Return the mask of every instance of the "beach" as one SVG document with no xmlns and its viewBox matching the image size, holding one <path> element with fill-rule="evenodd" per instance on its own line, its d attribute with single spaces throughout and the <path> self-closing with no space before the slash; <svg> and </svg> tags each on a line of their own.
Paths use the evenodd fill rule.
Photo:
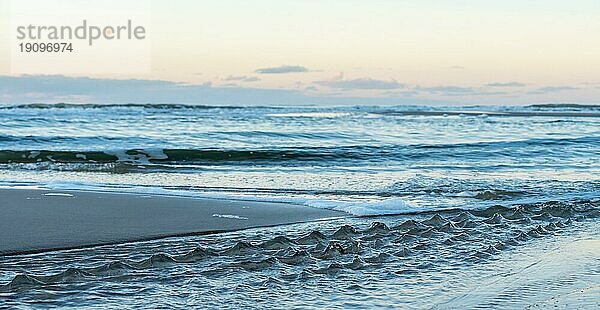
<svg viewBox="0 0 600 310">
<path fill-rule="evenodd" d="M 58 191 L 27 189 L 0 189 L 0 212 L 2 216 L 0 220 L 0 255 L 30 253 L 97 245 L 119 243 L 177 236 L 223 232 L 255 227 L 279 225 L 347 216 L 348 214 L 340 212 L 282 203 L 276 203 L 192 198 L 139 194 L 79 191 Z"/>
<path fill-rule="evenodd" d="M 300 206 L 301 210 L 285 210 L 289 205 L 239 202 L 218 202 L 213 206 L 207 198 L 195 202 L 188 198 L 158 197 L 147 212 L 132 205 L 139 199 L 151 199 L 123 194 L 73 191 L 3 190 L 16 199 L 40 196 L 57 200 L 36 206 L 49 209 L 44 215 L 49 223 L 59 216 L 67 217 L 64 227 L 53 225 L 54 232 L 40 220 L 35 229 L 12 226 L 17 232 L 31 234 L 23 242 L 39 239 L 47 245 L 61 238 L 84 245 L 65 250 L 55 250 L 38 253 L 6 254 L 0 257 L 0 295 L 7 306 L 30 305 L 31 300 L 44 305 L 67 305 L 81 297 L 89 307 L 114 307 L 129 300 L 142 289 L 145 296 L 161 296 L 172 289 L 191 291 L 187 297 L 161 301 L 154 298 L 134 299 L 138 306 L 186 306 L 190 298 L 209 307 L 218 307 L 227 299 L 231 308 L 253 305 L 272 306 L 271 302 L 258 296 L 264 291 L 284 304 L 294 307 L 318 307 L 323 295 L 330 296 L 329 304 L 336 308 L 355 307 L 368 300 L 370 304 L 382 308 L 408 307 L 446 309 L 468 307 L 491 307 L 501 309 L 555 307 L 561 309 L 585 308 L 596 304 L 600 281 L 598 269 L 599 239 L 597 202 L 581 201 L 574 204 L 545 203 L 503 208 L 498 206 L 469 211 L 451 210 L 392 216 L 356 217 Z M 184 230 L 175 230 L 155 218 L 174 205 L 174 213 L 187 217 L 163 216 L 167 223 L 185 224 L 194 229 L 209 228 L 216 223 L 239 230 L 175 236 L 135 242 L 131 239 L 117 240 L 127 233 L 152 237 L 153 229 L 177 233 L 189 233 Z M 98 212 L 72 211 L 98 202 L 111 202 L 100 208 L 106 218 L 98 222 L 115 222 L 118 229 L 109 231 L 85 228 L 91 222 L 82 216 L 100 217 Z M 243 224 L 227 226 L 225 220 L 246 221 L 266 211 L 287 212 L 287 218 L 273 217 L 260 223 L 274 226 L 249 228 Z M 118 243 L 85 247 L 89 240 L 98 240 L 99 236 Z M 122 228 L 114 217 L 134 215 L 130 225 Z M 187 210 L 192 208 L 220 208 L 220 217 L 212 218 L 212 212 Z M 79 295 L 56 296 L 48 292 L 81 291 Z M 77 197 L 90 203 L 83 206 L 64 200 Z M 189 219 L 195 216 L 211 217 L 199 220 L 202 226 Z M 273 223 L 287 223 L 291 218 L 297 219 L 298 223 L 279 225 Z M 93 296 L 103 296 L 97 302 Z M 116 205 L 120 211 L 111 210 Z"/>
<path fill-rule="evenodd" d="M 305 1 L 267 0 L 190 1 L 136 0 L 128 1 L 0 0 L 0 97 L 0 309 L 332 309 L 497 309 L 600 309 L 600 0 L 546 1 Z"/>
<path fill-rule="evenodd" d="M 220 107 L 193 105 L 76 104 L 29 104 L 0 106 L 0 264 L 0 304 L 17 308 L 187 308 L 201 305 L 206 308 L 440 308 L 588 308 L 597 305 L 600 272 L 597 267 L 600 209 L 599 122 L 597 106 L 563 105 L 436 107 L 415 106 L 281 107 Z"/>
</svg>

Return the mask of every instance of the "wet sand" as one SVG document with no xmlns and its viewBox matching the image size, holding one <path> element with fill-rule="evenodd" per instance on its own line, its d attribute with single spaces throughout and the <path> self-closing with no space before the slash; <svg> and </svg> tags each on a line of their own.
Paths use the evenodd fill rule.
<svg viewBox="0 0 600 310">
<path fill-rule="evenodd" d="M 528 254 L 523 261 L 527 263 L 526 267 L 518 266 L 523 262 L 514 262 L 514 268 L 508 268 L 504 272 L 490 277 L 486 277 L 484 281 L 478 283 L 466 293 L 447 302 L 436 306 L 437 309 L 480 308 L 517 309 L 600 309 L 600 243 L 599 239 L 583 239 L 559 244 L 556 248 Z"/>
<path fill-rule="evenodd" d="M 0 255 L 41 252 L 46 250 L 65 249 L 96 245 L 146 240 L 164 237 L 209 233 L 319 220 L 329 218 L 349 216 L 346 213 L 283 203 L 252 202 L 134 194 L 80 191 L 54 191 L 30 189 L 0 189 Z"/>
<path fill-rule="evenodd" d="M 550 291 L 550 296 L 546 296 L 540 300 L 528 305 L 525 309 L 600 309 L 600 240 L 578 240 L 559 249 L 545 256 L 540 267 L 535 271 L 542 275 L 547 281 L 547 291 Z"/>
</svg>

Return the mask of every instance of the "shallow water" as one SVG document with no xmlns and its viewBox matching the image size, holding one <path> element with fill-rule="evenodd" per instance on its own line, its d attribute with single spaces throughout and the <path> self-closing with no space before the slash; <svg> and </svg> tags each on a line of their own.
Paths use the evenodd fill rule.
<svg viewBox="0 0 600 310">
<path fill-rule="evenodd" d="M 514 107 L 362 107 L 323 108 L 245 107 L 225 108 L 166 105 L 57 106 L 29 105 L 0 107 L 0 186 L 38 186 L 56 189 L 95 189 L 175 195 L 286 202 L 347 212 L 358 217 L 325 222 L 308 223 L 196 237 L 176 238 L 39 254 L 0 257 L 0 297 L 9 306 L 165 307 L 193 305 L 243 307 L 259 306 L 280 308 L 299 307 L 443 307 L 456 308 L 458 304 L 512 308 L 529 306 L 536 296 L 542 296 L 542 284 L 517 285 L 501 290 L 488 285 L 487 295 L 468 295 L 482 283 L 488 283 L 536 261 L 545 250 L 582 238 L 597 238 L 600 191 L 600 107 L 569 105 Z M 557 292 L 571 284 L 598 282 L 598 269 L 590 266 L 590 272 L 554 285 Z"/>
<path fill-rule="evenodd" d="M 426 214 L 346 219 L 327 222 L 309 223 L 197 237 L 173 238 L 153 241 L 29 255 L 0 257 L 0 272 L 5 285 L 0 286 L 0 294 L 6 305 L 73 306 L 185 307 L 191 305 L 241 307 L 348 307 L 366 305 L 373 307 L 453 307 L 466 304 L 511 308 L 532 303 L 530 297 L 539 297 L 548 285 L 554 285 L 553 295 L 563 288 L 572 289 L 572 283 L 599 279 L 598 260 L 585 267 L 583 275 L 571 274 L 571 283 L 556 283 L 544 277 L 546 271 L 533 274 L 540 279 L 537 287 L 515 291 L 503 297 L 496 295 L 472 298 L 468 295 L 479 281 L 489 282 L 490 277 L 504 278 L 539 260 L 539 251 L 561 241 L 599 237 L 600 200 L 568 203 L 550 202 L 516 206 L 512 208 L 493 207 L 476 211 L 440 211 Z M 509 259 L 510 255 L 520 255 L 519 260 Z M 533 253 L 533 257 L 523 259 L 524 254 Z"/>
</svg>

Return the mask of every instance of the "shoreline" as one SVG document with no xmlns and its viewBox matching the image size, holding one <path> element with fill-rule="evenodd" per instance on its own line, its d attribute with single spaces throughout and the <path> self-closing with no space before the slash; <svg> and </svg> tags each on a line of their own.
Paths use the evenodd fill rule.
<svg viewBox="0 0 600 310">
<path fill-rule="evenodd" d="M 4 215 L 0 219 L 0 256 L 30 254 L 59 250 L 98 246 L 130 242 L 138 242 L 164 238 L 211 234 L 252 228 L 273 226 L 315 221 L 352 216 L 348 213 L 286 203 L 228 200 L 110 192 L 66 190 L 18 189 L 0 189 L 0 212 Z"/>
<path fill-rule="evenodd" d="M 499 302 L 504 302 L 505 307 L 524 309 L 582 309 L 588 307 L 600 306 L 600 301 L 596 298 L 600 290 L 600 275 L 595 270 L 595 264 L 600 254 L 600 239 L 593 237 L 585 237 L 567 241 L 561 241 L 549 249 L 542 249 L 536 254 L 532 254 L 527 258 L 528 264 L 524 266 L 518 262 L 514 263 L 515 268 L 484 279 L 476 280 L 467 292 L 463 292 L 443 303 L 435 305 L 433 309 L 444 309 L 490 307 Z M 519 294 L 509 301 L 504 300 L 503 297 L 526 288 L 530 294 Z M 516 258 L 508 258 L 508 262 Z"/>
</svg>

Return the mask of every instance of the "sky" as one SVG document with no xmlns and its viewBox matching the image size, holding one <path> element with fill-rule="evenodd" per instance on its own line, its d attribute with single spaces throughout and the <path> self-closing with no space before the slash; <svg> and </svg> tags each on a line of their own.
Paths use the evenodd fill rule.
<svg viewBox="0 0 600 310">
<path fill-rule="evenodd" d="M 9 0 L 0 0 L 0 102 L 111 102 L 115 101 L 164 103 L 171 101 L 210 104 L 420 104 L 435 103 L 458 104 L 523 104 L 552 102 L 599 103 L 600 96 L 600 0 L 465 1 L 419 0 L 350 0 L 294 1 L 290 0 L 152 1 L 135 1 L 140 8 L 151 13 L 148 37 L 151 41 L 149 71 L 137 73 L 86 73 L 84 64 L 71 64 L 82 72 L 75 74 L 54 73 L 25 75 L 12 72 L 10 62 L 11 37 Z"/>
</svg>

